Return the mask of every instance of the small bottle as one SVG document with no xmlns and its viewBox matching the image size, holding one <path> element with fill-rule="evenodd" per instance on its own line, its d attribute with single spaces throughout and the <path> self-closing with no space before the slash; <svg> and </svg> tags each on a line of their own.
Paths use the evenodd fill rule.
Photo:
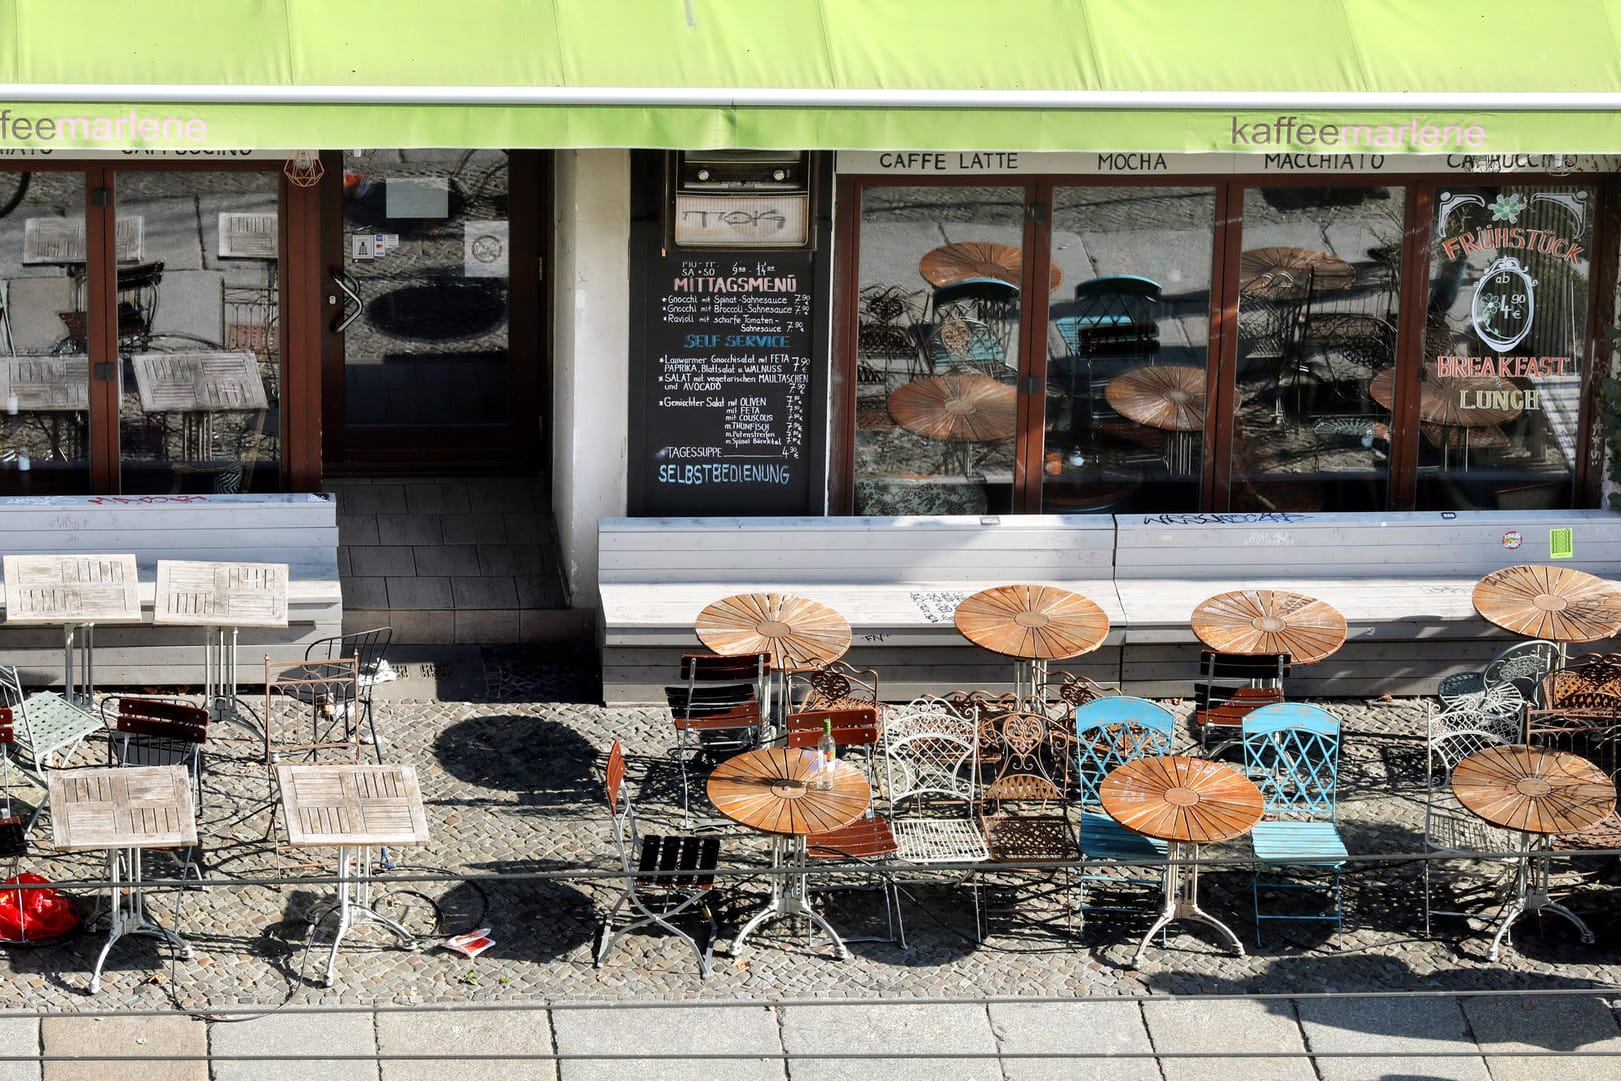
<svg viewBox="0 0 1621 1081">
<path fill-rule="evenodd" d="M 833 788 L 833 773 L 836 766 L 837 754 L 836 744 L 833 736 L 831 719 L 824 720 L 824 732 L 818 743 L 817 767 L 812 779 L 812 787 L 824 790 Z"/>
</svg>

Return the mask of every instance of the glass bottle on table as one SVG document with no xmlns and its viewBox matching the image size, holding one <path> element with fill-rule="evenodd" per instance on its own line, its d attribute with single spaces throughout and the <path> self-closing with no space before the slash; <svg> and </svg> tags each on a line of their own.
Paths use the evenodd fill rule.
<svg viewBox="0 0 1621 1081">
<path fill-rule="evenodd" d="M 833 788 L 833 773 L 836 766 L 837 748 L 833 735 L 831 718 L 824 718 L 824 731 L 817 745 L 816 767 L 812 777 L 811 787 L 821 790 L 827 790 Z"/>
</svg>

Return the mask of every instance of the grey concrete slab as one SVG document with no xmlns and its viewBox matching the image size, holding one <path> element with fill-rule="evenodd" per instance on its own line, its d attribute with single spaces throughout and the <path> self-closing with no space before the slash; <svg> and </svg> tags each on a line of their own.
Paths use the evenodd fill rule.
<svg viewBox="0 0 1621 1081">
<path fill-rule="evenodd" d="M 217 345 L 224 345 L 223 306 L 224 284 L 223 276 L 217 272 L 176 270 L 166 264 L 161 286 L 161 296 L 152 324 L 153 333 L 160 335 L 177 335 Z"/>
<path fill-rule="evenodd" d="M 794 1059 L 791 1070 L 794 1081 L 865 1081 L 878 1077 L 895 1081 L 1003 1081 L 997 1043 L 986 1009 L 983 1005 L 869 1003 L 855 1005 L 795 1006 L 783 1007 L 783 1044 L 790 1055 L 842 1052 L 877 1056 L 886 1051 L 943 1056 L 938 1058 L 892 1059 Z"/>
<path fill-rule="evenodd" d="M 630 1077 L 656 1078 L 663 1081 L 782 1081 L 787 1076 L 780 1056 L 783 1048 L 776 1012 L 764 1006 L 732 1007 L 555 1010 L 551 1016 L 560 1060 L 558 1074 L 561 1081 L 618 1081 Z M 567 1055 L 642 1052 L 662 1056 L 656 1061 L 567 1059 Z M 680 1057 L 692 1053 L 756 1053 L 773 1057 L 757 1059 L 696 1060 Z M 805 1076 L 795 1066 L 796 1081 Z"/>
<path fill-rule="evenodd" d="M 1301 1028 L 1313 1053 L 1360 1052 L 1388 1052 L 1390 1057 L 1344 1058 L 1324 1057 L 1316 1059 L 1318 1072 L 1323 1081 L 1381 1081 L 1388 1078 L 1446 1078 L 1452 1081 L 1486 1081 L 1490 1077 L 1456 998 L 1436 996 L 1385 999 L 1341 997 L 1298 1001 Z M 1446 1057 L 1412 1057 L 1418 1054 L 1431 1055 L 1437 1052 L 1457 1052 Z"/>
<path fill-rule="evenodd" d="M 1147 1054 L 1153 1050 L 1138 1002 L 1103 998 L 1088 998 L 1069 1003 L 994 1003 L 987 1006 L 993 1030 L 1002 1053 L 1074 1055 L 1078 1057 L 1047 1059 L 1004 1058 L 1002 1068 L 1007 1081 L 1160 1081 L 1160 1069 L 1152 1058 L 1110 1059 L 1108 1055 Z"/>
<path fill-rule="evenodd" d="M 511 540 L 523 540 L 528 538 L 521 535 L 515 537 L 509 534 L 505 515 L 495 512 L 448 516 L 442 518 L 443 541 L 448 544 L 505 543 Z"/>
<path fill-rule="evenodd" d="M 508 609 L 518 607 L 516 586 L 512 578 L 501 576 L 477 577 L 466 577 L 452 576 L 451 584 L 455 607 L 459 609 Z"/>
<path fill-rule="evenodd" d="M 477 547 L 471 544 L 463 545 L 446 544 L 438 547 L 419 547 L 415 549 L 416 574 L 449 576 L 464 575 L 478 575 L 480 571 Z M 449 522 L 452 518 L 434 520 Z"/>
<path fill-rule="evenodd" d="M 1462 1010 L 1494 1081 L 1545 1081 L 1551 1072 L 1548 1058 L 1502 1057 L 1502 1052 L 1568 1052 L 1575 1051 L 1621 1053 L 1621 1028 L 1608 1001 L 1597 996 L 1518 997 L 1509 994 L 1487 998 L 1468 997 L 1460 1000 Z M 1617 1060 L 1593 1057 L 1559 1060 L 1556 1071 L 1561 1081 L 1606 1081 L 1617 1076 Z"/>
<path fill-rule="evenodd" d="M 497 610 L 472 609 L 455 611 L 454 640 L 455 644 L 496 644 L 517 641 L 522 629 L 517 609 Z"/>
<path fill-rule="evenodd" d="M 341 580 L 345 609 L 385 609 L 388 605 L 388 596 L 385 577 L 345 576 Z"/>
<path fill-rule="evenodd" d="M 30 1017 L 0 1017 L 0 1048 L 5 1048 L 5 1053 L 19 1055 L 38 1053 L 41 1046 L 39 1018 Z M 0 1081 L 41 1081 L 42 1074 L 40 1062 L 0 1061 Z"/>
<path fill-rule="evenodd" d="M 1306 1047 L 1291 1003 L 1285 1000 L 1254 1000 L 1250 999 L 1181 1001 L 1172 1000 L 1143 1002 L 1143 1011 L 1154 1050 L 1159 1054 L 1201 1052 L 1227 1053 L 1262 1052 L 1301 1057 L 1247 1058 L 1166 1058 L 1160 1064 L 1165 1081 L 1210 1081 L 1214 1078 L 1242 1078 L 1246 1081 L 1316 1081 L 1317 1074 L 1304 1054 Z"/>
<path fill-rule="evenodd" d="M 406 514 L 381 514 L 377 516 L 379 536 L 392 544 L 437 545 L 442 542 L 441 520 L 438 515 L 410 513 Z"/>
<path fill-rule="evenodd" d="M 190 1061 L 50 1061 L 43 1064 L 43 1081 L 156 1081 L 208 1081 L 208 1036 L 206 1023 L 184 1015 L 162 1016 L 80 1016 L 65 1015 L 45 1017 L 39 1022 L 40 1044 L 46 1056 L 100 1055 L 139 1056 L 196 1056 Z"/>
<path fill-rule="evenodd" d="M 376 1059 L 315 1062 L 309 1059 L 255 1059 L 251 1061 L 227 1061 L 231 1056 L 311 1054 L 375 1055 L 378 1047 L 373 1014 L 361 1013 L 278 1013 L 239 1022 L 216 1023 L 209 1026 L 209 1049 L 216 1058 L 213 1064 L 213 1081 L 307 1081 L 318 1076 L 323 1081 L 381 1081 Z"/>
<path fill-rule="evenodd" d="M 397 609 L 422 609 L 438 611 L 450 609 L 452 604 L 449 577 L 411 577 L 390 575 L 387 580 L 390 607 Z M 358 560 L 361 550 L 356 550 L 352 556 Z"/>
<path fill-rule="evenodd" d="M 359 576 L 416 575 L 416 569 L 412 548 L 404 545 L 356 546 L 350 549 L 350 561 L 352 573 Z"/>
<path fill-rule="evenodd" d="M 352 513 L 356 514 L 403 513 L 408 509 L 404 485 L 397 483 L 358 484 L 342 480 L 326 481 L 327 489 L 336 491 L 340 515 Z"/>
<path fill-rule="evenodd" d="M 413 1061 L 389 1060 L 388 1055 L 453 1055 L 458 1048 L 484 1055 L 552 1055 L 555 1046 L 546 1010 L 538 1007 L 532 1010 L 382 1012 L 376 1018 L 382 1081 L 443 1081 L 447 1078 L 464 1077 L 487 1081 L 549 1081 L 558 1077 L 555 1061 L 548 1059 L 440 1059 Z"/>
</svg>

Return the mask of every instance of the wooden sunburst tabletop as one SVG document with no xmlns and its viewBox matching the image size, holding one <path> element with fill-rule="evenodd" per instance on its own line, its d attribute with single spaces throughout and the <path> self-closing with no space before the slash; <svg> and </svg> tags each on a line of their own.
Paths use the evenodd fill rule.
<svg viewBox="0 0 1621 1081">
<path fill-rule="evenodd" d="M 1329 603 L 1305 595 L 1283 590 L 1250 589 L 1223 593 L 1206 599 L 1195 608 L 1189 624 L 1200 641 L 1219 653 L 1240 655 L 1287 654 L 1294 663 L 1314 664 L 1336 652 L 1347 638 L 1347 626 L 1343 615 Z"/>
<path fill-rule="evenodd" d="M 1488 747 L 1463 759 L 1452 771 L 1452 791 L 1463 806 L 1491 824 L 1528 833 L 1553 834 L 1577 832 L 1595 824 L 1614 811 L 1617 791 L 1603 771 L 1586 759 L 1572 753 L 1520 745 Z"/>
<path fill-rule="evenodd" d="M 1203 845 L 1232 839 L 1247 833 L 1263 816 L 1263 797 L 1258 787 L 1231 766 L 1190 755 L 1147 756 L 1118 766 L 1102 780 L 1098 795 L 1105 811 L 1128 830 L 1157 839 Z"/>
<path fill-rule="evenodd" d="M 745 752 L 725 760 L 710 774 L 706 786 L 709 799 L 722 815 L 747 827 L 775 834 L 804 835 L 829 832 L 858 820 L 870 802 L 870 789 L 860 770 L 842 761 L 836 762 L 831 789 L 818 789 L 808 786 L 814 755 L 810 750 L 797 748 L 771 748 Z"/>
<path fill-rule="evenodd" d="M 995 279 L 1017 287 L 1021 285 L 1022 271 L 1022 253 L 1019 247 L 994 242 L 966 241 L 946 244 L 929 251 L 920 259 L 919 272 L 936 289 L 978 279 Z M 1058 288 L 1062 279 L 1061 269 L 1054 263 L 1049 268 L 1049 291 Z"/>
<path fill-rule="evenodd" d="M 1104 389 L 1105 400 L 1116 412 L 1140 424 L 1166 431 L 1196 431 L 1204 428 L 1206 407 L 1206 374 L 1203 369 L 1185 365 L 1150 365 L 1125 372 L 1111 379 Z"/>
<path fill-rule="evenodd" d="M 808 669 L 840 658 L 851 646 L 852 632 L 847 619 L 826 604 L 790 594 L 755 593 L 729 596 L 704 607 L 695 621 L 696 634 L 707 648 L 718 654 L 731 655 L 768 652 L 774 670 L 785 672 Z"/>
<path fill-rule="evenodd" d="M 1095 603 L 1082 595 L 1052 586 L 1029 584 L 1015 584 L 988 588 L 966 598 L 956 606 L 954 618 L 958 630 L 972 642 L 994 652 L 1025 660 L 1053 660 L 1078 656 L 1099 647 L 1109 632 L 1108 615 Z"/>
<path fill-rule="evenodd" d="M 1533 564 L 1508 567 L 1486 574 L 1475 585 L 1471 599 L 1479 615 L 1496 625 L 1528 637 L 1566 643 L 1589 642 L 1611 637 L 1621 630 L 1621 592 L 1614 584 L 1591 574 L 1569 568 Z"/>
</svg>

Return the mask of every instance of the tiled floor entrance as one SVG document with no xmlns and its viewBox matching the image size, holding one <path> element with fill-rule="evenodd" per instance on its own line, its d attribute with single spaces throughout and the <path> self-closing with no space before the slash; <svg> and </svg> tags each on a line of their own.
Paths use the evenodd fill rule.
<svg viewBox="0 0 1621 1081">
<path fill-rule="evenodd" d="M 398 643 L 507 643 L 548 639 L 558 631 L 560 611 L 566 609 L 555 530 L 543 486 L 531 478 L 456 478 L 344 477 L 326 479 L 325 489 L 337 495 L 345 631 L 390 624 Z"/>
</svg>

